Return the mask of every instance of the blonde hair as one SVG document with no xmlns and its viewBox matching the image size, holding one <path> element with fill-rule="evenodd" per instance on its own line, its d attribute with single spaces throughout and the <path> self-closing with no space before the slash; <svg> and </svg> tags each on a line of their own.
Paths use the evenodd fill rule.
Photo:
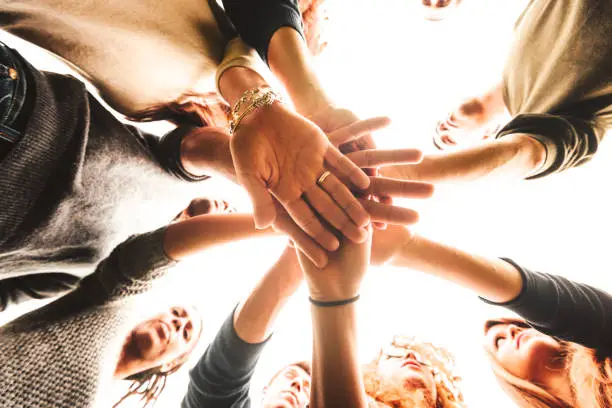
<svg viewBox="0 0 612 408">
<path fill-rule="evenodd" d="M 559 341 L 561 348 L 561 353 L 570 381 L 570 389 L 574 400 L 570 405 L 546 389 L 542 384 L 536 384 L 510 374 L 496 359 L 494 355 L 487 350 L 487 354 L 495 376 L 505 393 L 521 408 L 607 408 L 612 407 L 612 358 L 603 356 L 599 356 L 595 350 L 571 342 Z M 522 327 L 531 327 L 522 319 L 498 319 L 486 321 L 485 331 L 497 324 L 515 324 Z"/>
<path fill-rule="evenodd" d="M 391 345 L 396 348 L 401 348 L 415 351 L 425 358 L 433 368 L 437 394 L 435 408 L 461 408 L 465 407 L 463 396 L 460 390 L 459 385 L 461 378 L 453 373 L 455 366 L 455 358 L 447 349 L 433 345 L 432 343 L 420 341 L 413 337 L 403 336 L 394 336 Z M 392 401 L 399 397 L 388 394 L 390 392 L 381 388 L 381 379 L 378 374 L 377 368 L 382 352 L 382 348 L 376 359 L 364 366 L 363 373 L 365 390 L 369 401 L 369 407 L 376 408 L 401 406 L 401 401 Z"/>
</svg>

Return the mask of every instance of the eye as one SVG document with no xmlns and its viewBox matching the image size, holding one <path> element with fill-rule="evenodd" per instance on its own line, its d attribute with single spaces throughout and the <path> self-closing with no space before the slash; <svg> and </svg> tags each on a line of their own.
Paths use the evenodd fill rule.
<svg viewBox="0 0 612 408">
<path fill-rule="evenodd" d="M 180 317 L 180 313 L 179 313 L 178 309 L 174 308 L 171 309 L 171 314 L 176 317 Z"/>
<path fill-rule="evenodd" d="M 494 342 L 496 350 L 498 350 L 500 347 L 501 340 L 503 340 L 503 337 L 498 335 L 497 337 L 496 335 Z"/>
</svg>

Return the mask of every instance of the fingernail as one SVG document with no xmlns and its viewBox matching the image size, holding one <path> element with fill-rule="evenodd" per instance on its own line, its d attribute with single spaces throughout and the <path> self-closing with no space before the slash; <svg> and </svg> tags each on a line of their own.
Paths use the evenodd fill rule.
<svg viewBox="0 0 612 408">
<path fill-rule="evenodd" d="M 340 242 L 336 239 L 332 240 L 334 241 L 330 241 L 329 248 L 327 248 L 331 251 L 335 251 L 338 250 L 340 246 Z"/>
</svg>

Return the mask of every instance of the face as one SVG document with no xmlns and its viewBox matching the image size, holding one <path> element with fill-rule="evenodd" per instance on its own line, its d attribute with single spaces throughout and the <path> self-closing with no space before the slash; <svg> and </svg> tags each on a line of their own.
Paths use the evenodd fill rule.
<svg viewBox="0 0 612 408">
<path fill-rule="evenodd" d="M 528 381 L 545 383 L 547 375 L 560 361 L 561 345 L 551 337 L 543 334 L 534 329 L 511 323 L 500 323 L 490 327 L 485 334 L 485 348 L 492 354 L 499 364 L 511 374 L 515 376 Z"/>
<path fill-rule="evenodd" d="M 138 325 L 131 333 L 126 346 L 142 365 L 142 371 L 147 369 L 172 362 L 182 355 L 189 352 L 195 347 L 201 331 L 201 321 L 193 309 L 181 307 L 173 307 Z"/>
<path fill-rule="evenodd" d="M 425 18 L 432 21 L 439 21 L 445 18 L 454 12 L 456 8 L 461 2 L 461 0 L 421 0 L 422 5 L 425 9 Z"/>
<path fill-rule="evenodd" d="M 381 392 L 387 395 L 396 395 L 401 403 L 401 407 L 435 407 L 437 396 L 436 384 L 434 379 L 434 375 L 428 363 L 424 362 L 418 353 L 409 349 L 392 348 L 383 351 L 377 365 L 377 372 L 378 376 L 381 380 Z"/>
<path fill-rule="evenodd" d="M 309 374 L 300 367 L 296 365 L 292 365 L 285 368 L 277 374 L 264 391 L 263 404 L 263 408 L 304 408 L 308 406 L 310 399 L 311 384 L 310 382 L 311 378 Z"/>
</svg>

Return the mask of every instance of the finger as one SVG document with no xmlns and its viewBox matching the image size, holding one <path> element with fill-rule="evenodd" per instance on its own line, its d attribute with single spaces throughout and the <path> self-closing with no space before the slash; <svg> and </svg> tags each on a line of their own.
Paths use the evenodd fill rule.
<svg viewBox="0 0 612 408">
<path fill-rule="evenodd" d="M 351 219 L 356 226 L 361 227 L 367 226 L 371 220 L 369 215 L 351 191 L 331 173 L 319 186 L 328 193 L 335 202 Z"/>
<path fill-rule="evenodd" d="M 361 120 L 331 132 L 328 135 L 329 140 L 336 146 L 352 141 L 380 129 L 388 126 L 391 122 L 390 118 L 386 117 L 376 117 L 371 119 Z"/>
<path fill-rule="evenodd" d="M 373 221 L 397 225 L 409 225 L 418 222 L 419 216 L 417 212 L 413 210 L 401 207 L 394 206 L 376 202 L 371 200 L 359 199 L 363 206 L 369 213 Z"/>
<path fill-rule="evenodd" d="M 364 242 L 367 237 L 367 231 L 354 224 L 348 216 L 328 194 L 320 187 L 316 186 L 305 194 L 309 204 L 314 208 L 323 219 L 349 239 L 357 243 Z M 367 217 L 367 213 L 363 210 L 364 213 Z M 357 202 L 360 208 L 362 206 Z M 326 179 L 323 184 L 328 180 Z"/>
<path fill-rule="evenodd" d="M 337 238 L 329 231 L 322 224 L 317 218 L 315 214 L 305 201 L 301 198 L 291 203 L 282 203 L 289 214 L 296 224 L 318 244 L 325 249 L 330 251 L 334 251 L 338 249 L 340 244 Z"/>
<path fill-rule="evenodd" d="M 369 149 L 346 154 L 346 157 L 361 168 L 370 168 L 391 165 L 409 164 L 418 163 L 422 160 L 423 156 L 422 152 L 417 149 L 403 149 L 391 150 Z"/>
<path fill-rule="evenodd" d="M 423 199 L 430 198 L 434 192 L 434 187 L 431 183 L 415 181 L 408 181 L 382 177 L 371 177 L 370 186 L 361 192 L 364 194 L 369 195 L 393 197 L 401 197 L 419 199 Z"/>
<path fill-rule="evenodd" d="M 264 183 L 260 178 L 244 173 L 237 173 L 238 182 L 245 188 L 251 199 L 253 205 L 255 225 L 257 229 L 264 229 L 270 226 L 274 223 L 276 215 L 276 211 L 273 197 L 266 187 Z"/>
<path fill-rule="evenodd" d="M 370 180 L 368 176 L 354 163 L 335 148 L 330 145 L 325 155 L 325 160 L 329 166 L 330 170 L 334 170 L 335 173 L 349 180 L 358 188 L 364 189 L 369 186 Z"/>
<path fill-rule="evenodd" d="M 290 237 L 290 245 L 296 247 L 308 257 L 317 267 L 322 268 L 326 266 L 328 261 L 327 252 L 318 245 L 283 211 L 283 215 L 278 218 L 274 225 L 274 229 L 287 235 Z"/>
</svg>

